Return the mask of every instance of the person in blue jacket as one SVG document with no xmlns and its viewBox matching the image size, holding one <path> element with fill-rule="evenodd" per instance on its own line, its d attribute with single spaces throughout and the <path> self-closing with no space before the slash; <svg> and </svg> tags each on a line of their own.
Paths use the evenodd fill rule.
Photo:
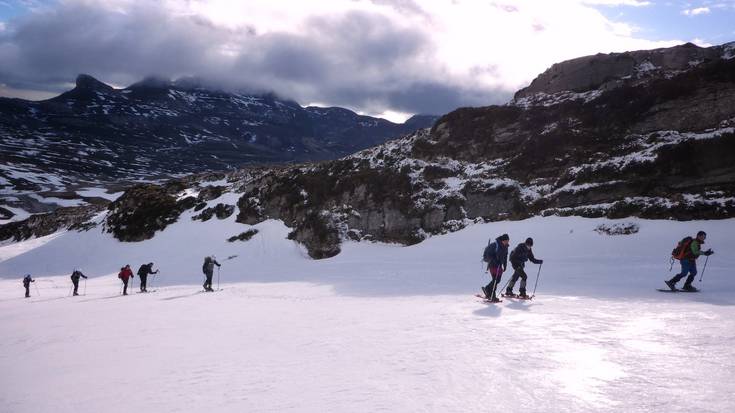
<svg viewBox="0 0 735 413">
<path fill-rule="evenodd" d="M 491 276 L 491 280 L 489 284 L 482 288 L 484 295 L 489 301 L 496 302 L 500 301 L 496 295 L 497 286 L 500 282 L 503 273 L 507 267 L 509 238 L 508 234 L 503 234 L 494 240 L 490 240 L 484 254 L 484 258 L 488 265 L 487 270 Z"/>
</svg>

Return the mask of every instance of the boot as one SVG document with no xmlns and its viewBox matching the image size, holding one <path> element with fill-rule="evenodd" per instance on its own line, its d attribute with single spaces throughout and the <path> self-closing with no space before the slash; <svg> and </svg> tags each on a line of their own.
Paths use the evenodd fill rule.
<svg viewBox="0 0 735 413">
<path fill-rule="evenodd" d="M 683 291 L 692 292 L 698 292 L 699 290 L 695 287 L 689 284 L 685 284 L 682 289 Z"/>
<path fill-rule="evenodd" d="M 505 296 L 509 297 L 513 297 L 514 295 L 514 294 L 511 288 L 507 288 L 505 292 Z"/>
<path fill-rule="evenodd" d="M 489 296 L 485 287 L 483 285 L 481 288 L 483 295 L 485 298 L 489 298 Z"/>
<path fill-rule="evenodd" d="M 666 280 L 665 283 L 670 289 L 672 291 L 676 291 L 675 281 L 674 283 L 673 280 Z"/>
<path fill-rule="evenodd" d="M 526 299 L 530 297 L 527 294 L 525 289 L 521 289 L 520 292 L 521 293 L 517 296 L 520 298 Z"/>
</svg>

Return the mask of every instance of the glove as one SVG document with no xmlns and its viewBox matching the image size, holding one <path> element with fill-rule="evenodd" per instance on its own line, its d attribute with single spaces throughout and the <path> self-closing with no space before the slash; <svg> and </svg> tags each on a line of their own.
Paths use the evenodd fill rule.
<svg viewBox="0 0 735 413">
<path fill-rule="evenodd" d="M 544 261 L 542 260 L 538 260 L 539 262 L 538 263 L 539 265 L 543 264 Z"/>
<path fill-rule="evenodd" d="M 704 252 L 705 257 L 706 256 L 709 256 L 715 253 L 710 249 Z"/>
</svg>

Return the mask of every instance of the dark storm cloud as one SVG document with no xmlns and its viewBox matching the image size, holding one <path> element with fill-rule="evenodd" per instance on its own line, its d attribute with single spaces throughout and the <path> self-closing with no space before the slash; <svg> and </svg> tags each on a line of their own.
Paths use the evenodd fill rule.
<svg viewBox="0 0 735 413">
<path fill-rule="evenodd" d="M 0 82 L 17 89 L 44 90 L 61 90 L 80 73 L 89 73 L 111 83 L 125 85 L 151 75 L 174 78 L 185 76 L 196 76 L 226 87 L 261 91 L 270 90 L 303 103 L 319 102 L 373 112 L 389 110 L 417 113 L 443 113 L 459 106 L 497 103 L 508 97 L 507 93 L 486 89 L 472 83 L 471 79 L 459 80 L 446 76 L 441 63 L 432 58 L 434 50 L 429 33 L 420 28 L 401 25 L 382 15 L 363 11 L 308 19 L 299 33 L 259 33 L 252 27 L 235 30 L 220 27 L 201 17 L 175 15 L 153 3 L 138 4 L 121 11 L 86 2 L 66 2 L 49 11 L 33 13 L 20 20 L 12 21 L 0 36 Z M 412 1 L 375 1 L 393 4 L 405 11 L 419 7 Z"/>
</svg>

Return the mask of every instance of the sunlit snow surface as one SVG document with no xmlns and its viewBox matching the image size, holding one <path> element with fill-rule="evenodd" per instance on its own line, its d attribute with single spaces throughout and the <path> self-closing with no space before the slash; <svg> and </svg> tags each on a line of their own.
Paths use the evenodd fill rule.
<svg viewBox="0 0 735 413">
<path fill-rule="evenodd" d="M 86 233 L 67 232 L 0 248 L 0 412 L 376 412 L 528 411 L 533 412 L 735 412 L 735 279 L 731 270 L 735 220 L 697 222 L 548 218 L 477 225 L 409 247 L 349 242 L 337 258 L 310 261 L 299 246 L 285 239 L 289 229 L 274 220 L 255 226 L 260 232 L 248 242 L 227 243 L 225 239 L 251 228 L 230 220 L 199 223 L 185 214 L 178 223 L 144 243 L 120 243 L 96 228 Z M 489 305 L 472 296 L 486 280 L 479 259 L 487 239 L 508 232 L 513 245 L 533 235 L 536 255 L 545 260 L 536 299 Z M 655 292 L 669 276 L 667 258 L 677 239 L 703 228 L 708 234 L 707 245 L 718 252 L 710 257 L 699 294 L 671 294 Z M 153 260 L 161 272 L 152 283 L 157 292 L 122 297 L 115 273 L 124 264 L 138 265 Z M 201 293 L 201 257 L 215 252 L 222 264 L 220 293 Z M 600 223 L 632 222 L 641 226 L 638 235 L 604 236 L 593 231 Z M 71 285 L 68 276 L 76 265 L 89 275 L 85 296 L 67 297 Z M 22 298 L 21 275 L 27 271 L 37 277 L 30 300 Z M 539 266 L 528 265 L 530 290 Z"/>
</svg>

